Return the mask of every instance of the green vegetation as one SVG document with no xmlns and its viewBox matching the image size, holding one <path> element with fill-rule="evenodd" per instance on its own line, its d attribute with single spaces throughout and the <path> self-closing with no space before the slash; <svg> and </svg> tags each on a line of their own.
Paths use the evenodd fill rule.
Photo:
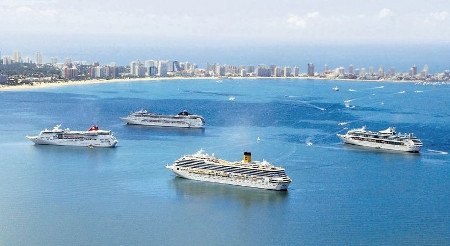
<svg viewBox="0 0 450 246">
<path fill-rule="evenodd" d="M 3 74 L 7 76 L 16 76 L 18 75 L 26 77 L 33 77 L 37 78 L 42 77 L 59 77 L 61 74 L 60 70 L 50 65 L 46 65 L 38 66 L 32 63 L 15 63 L 11 64 L 0 64 L 0 74 Z"/>
</svg>

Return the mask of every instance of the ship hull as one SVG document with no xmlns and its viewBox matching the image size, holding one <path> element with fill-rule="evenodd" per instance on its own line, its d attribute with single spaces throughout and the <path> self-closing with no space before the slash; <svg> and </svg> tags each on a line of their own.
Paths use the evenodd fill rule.
<svg viewBox="0 0 450 246">
<path fill-rule="evenodd" d="M 122 120 L 128 124 L 133 125 L 140 125 L 154 127 L 166 127 L 187 128 L 203 128 L 203 123 L 200 121 L 191 120 L 187 121 L 169 121 L 165 122 L 157 121 L 149 121 L 130 118 L 122 118 Z"/>
<path fill-rule="evenodd" d="M 421 146 L 396 145 L 390 144 L 379 143 L 373 142 L 356 140 L 351 138 L 346 135 L 342 135 L 338 134 L 338 136 L 344 143 L 354 145 L 361 146 L 374 149 L 386 150 L 404 152 L 418 153 L 420 150 Z"/>
<path fill-rule="evenodd" d="M 102 147 L 106 148 L 111 147 L 115 147 L 118 142 L 117 140 L 103 140 L 103 141 L 99 139 L 97 140 L 84 140 L 80 141 L 80 140 L 58 139 L 54 139 L 50 140 L 46 139 L 43 139 L 37 136 L 27 136 L 27 140 L 28 139 L 38 145 L 49 145 L 66 146 L 87 147 Z"/>
<path fill-rule="evenodd" d="M 192 173 L 182 170 L 176 170 L 176 167 L 168 166 L 167 168 L 171 169 L 177 176 L 188 179 L 207 182 L 225 184 L 255 188 L 270 190 L 275 190 L 279 191 L 283 190 L 287 190 L 290 183 L 280 182 L 272 183 L 268 181 L 255 181 L 252 179 L 246 179 L 234 177 L 225 177 L 212 175 L 208 175 Z"/>
</svg>

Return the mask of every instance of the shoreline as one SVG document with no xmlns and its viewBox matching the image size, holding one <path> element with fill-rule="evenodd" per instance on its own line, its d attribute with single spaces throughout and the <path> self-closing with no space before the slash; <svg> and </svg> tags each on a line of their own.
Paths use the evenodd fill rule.
<svg viewBox="0 0 450 246">
<path fill-rule="evenodd" d="M 52 82 L 34 82 L 33 84 L 15 85 L 0 85 L 0 91 L 17 91 L 38 89 L 49 88 L 54 88 L 66 86 L 89 85 L 114 83 L 133 82 L 153 81 L 188 80 L 206 79 L 209 80 L 225 80 L 229 79 L 236 80 L 244 80 L 271 79 L 278 80 L 276 79 L 297 80 L 314 80 L 333 81 L 356 82 L 365 82 L 372 83 L 376 82 L 381 83 L 423 83 L 426 81 L 415 81 L 381 80 L 369 80 L 347 79 L 335 79 L 312 77 L 228 77 L 161 77 L 148 77 L 144 78 L 133 78 L 103 79 L 82 80 L 76 81 Z M 434 83 L 440 83 L 439 81 Z"/>
</svg>

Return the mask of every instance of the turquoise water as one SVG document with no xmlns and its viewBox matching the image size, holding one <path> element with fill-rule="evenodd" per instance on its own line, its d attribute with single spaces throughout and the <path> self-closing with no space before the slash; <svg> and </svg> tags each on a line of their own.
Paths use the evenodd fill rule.
<svg viewBox="0 0 450 246">
<path fill-rule="evenodd" d="M 149 245 L 160 244 L 215 245 L 246 244 L 251 245 L 282 244 L 450 244 L 450 197 L 450 159 L 447 153 L 450 149 L 450 107 L 449 86 L 283 79 L 264 80 L 225 80 L 221 83 L 211 80 L 181 80 L 64 87 L 14 92 L 0 92 L 0 195 L 0 245 Z M 287 193 L 199 182 L 177 178 L 163 167 L 184 154 L 194 153 L 201 148 L 229 160 L 240 160 L 244 151 L 251 151 L 254 160 L 265 159 L 276 165 L 283 166 L 293 181 Z M 422 154 L 406 154 L 377 151 L 343 145 L 334 134 L 346 131 L 344 127 L 359 127 L 364 125 L 375 130 L 396 126 L 399 132 L 414 132 L 424 143 Z M 96 149 L 34 145 L 24 137 L 58 124 L 75 129 L 86 129 L 93 123 L 112 130 L 120 142 L 115 149 Z M 175 113 L 184 109 L 203 115 L 207 124 L 205 130 L 150 128 L 124 125 L 118 118 L 142 107 L 161 113 Z M 350 109 L 344 106 L 343 100 L 352 100 Z M 331 88 L 337 85 L 341 90 L 335 93 Z M 340 127 L 339 122 L 350 122 Z"/>
</svg>

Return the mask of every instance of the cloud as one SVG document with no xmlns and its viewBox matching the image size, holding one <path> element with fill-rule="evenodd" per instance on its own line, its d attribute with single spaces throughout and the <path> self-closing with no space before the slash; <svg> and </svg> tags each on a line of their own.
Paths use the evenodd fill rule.
<svg viewBox="0 0 450 246">
<path fill-rule="evenodd" d="M 434 19 L 438 21 L 444 21 L 448 18 L 449 14 L 447 11 L 443 11 L 439 12 L 435 12 L 430 14 L 430 16 Z"/>
<path fill-rule="evenodd" d="M 315 18 L 319 16 L 319 12 L 315 11 L 316 12 L 307 13 L 306 16 L 308 18 Z"/>
<path fill-rule="evenodd" d="M 287 20 L 286 22 L 292 26 L 300 28 L 305 28 L 306 26 L 306 21 L 303 19 L 297 16 L 293 15 L 291 15 Z"/>
<path fill-rule="evenodd" d="M 319 12 L 315 11 L 316 12 L 311 12 L 304 15 L 305 16 L 290 15 L 286 21 L 289 25 L 298 28 L 306 28 L 307 24 L 308 21 L 319 17 Z"/>
<path fill-rule="evenodd" d="M 383 8 L 378 14 L 378 18 L 382 19 L 394 16 L 394 14 L 392 10 L 387 8 Z"/>
</svg>

